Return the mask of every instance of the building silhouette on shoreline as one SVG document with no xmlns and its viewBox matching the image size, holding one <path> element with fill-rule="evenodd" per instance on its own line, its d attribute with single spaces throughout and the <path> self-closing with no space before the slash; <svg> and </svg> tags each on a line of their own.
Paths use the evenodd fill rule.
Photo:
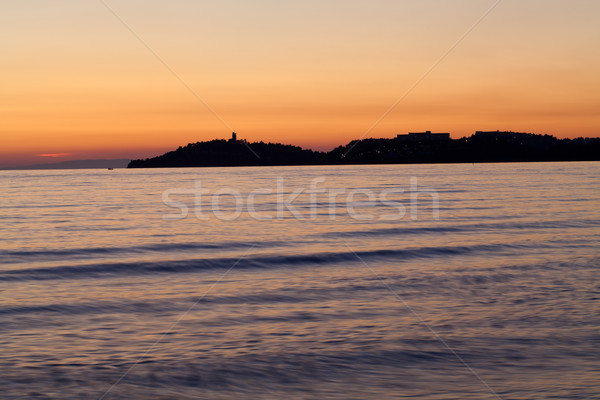
<svg viewBox="0 0 600 400">
<path fill-rule="evenodd" d="M 450 140 L 450 133 L 432 133 L 430 130 L 425 132 L 410 132 L 407 134 L 400 134 L 396 136 L 397 140 L 408 142 L 431 141 L 445 141 Z"/>
</svg>

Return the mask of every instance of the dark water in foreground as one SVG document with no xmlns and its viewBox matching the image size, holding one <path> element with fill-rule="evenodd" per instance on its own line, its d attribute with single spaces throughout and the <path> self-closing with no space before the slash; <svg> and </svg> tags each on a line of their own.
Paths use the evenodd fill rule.
<svg viewBox="0 0 600 400">
<path fill-rule="evenodd" d="M 47 399 L 278 399 L 282 398 L 405 399 L 600 399 L 600 163 L 515 164 L 146 170 L 30 171 L 0 171 L 0 397 Z M 187 205 L 190 215 L 183 219 L 164 219 L 180 211 L 163 203 L 164 190 L 193 188 L 197 180 L 204 188 L 236 190 L 245 200 L 254 189 L 272 189 L 273 193 L 256 195 L 252 217 L 246 208 L 230 222 L 212 214 L 195 215 L 192 196 L 173 192 L 171 198 Z M 278 176 L 285 198 L 297 188 L 309 189 L 314 178 L 324 178 L 318 189 L 363 190 L 352 205 L 358 219 L 348 214 L 347 195 L 338 196 L 334 215 L 327 194 L 302 193 L 292 202 L 297 215 L 277 205 Z M 411 218 L 411 193 L 391 193 L 396 207 L 368 201 L 368 193 L 400 188 L 410 192 L 410 177 L 418 177 L 418 187 L 434 189 L 439 197 L 439 219 L 433 219 L 431 194 L 420 194 L 416 219 Z M 223 197 L 217 205 L 223 217 L 235 216 L 234 196 Z M 389 218 L 402 204 L 408 213 L 400 221 Z M 208 212 L 212 198 L 197 201 Z"/>
</svg>

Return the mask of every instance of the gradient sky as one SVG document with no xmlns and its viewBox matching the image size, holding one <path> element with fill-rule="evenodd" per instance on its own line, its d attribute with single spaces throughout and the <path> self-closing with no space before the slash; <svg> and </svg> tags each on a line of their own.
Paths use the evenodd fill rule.
<svg viewBox="0 0 600 400">
<path fill-rule="evenodd" d="M 229 137 L 233 127 L 242 138 L 289 143 L 324 150 L 360 137 L 483 16 L 497 0 L 305 0 L 301 1 L 233 0 L 205 1 L 105 0 L 121 19 L 221 117 L 225 124 L 205 107 L 99 0 L 1 0 L 0 13 L 0 167 L 72 159 L 138 157 L 155 155 L 190 142 Z M 465 39 L 366 136 L 391 137 L 398 133 L 427 130 L 449 132 L 455 137 L 470 135 L 476 130 L 512 130 L 551 134 L 559 137 L 600 136 L 600 0 L 503 0 Z"/>
</svg>

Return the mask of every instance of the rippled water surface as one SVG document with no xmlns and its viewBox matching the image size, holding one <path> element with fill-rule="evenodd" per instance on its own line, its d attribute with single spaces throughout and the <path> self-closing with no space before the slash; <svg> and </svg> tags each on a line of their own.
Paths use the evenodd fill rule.
<svg viewBox="0 0 600 400">
<path fill-rule="evenodd" d="M 600 399 L 600 163 L 534 163 L 524 164 L 170 169 L 162 170 L 0 171 L 0 398 L 75 399 L 279 399 L 283 398 L 406 399 Z M 197 197 L 200 188 L 230 195 Z M 439 195 L 439 218 L 435 218 L 433 198 Z M 247 196 L 260 189 L 249 210 Z M 236 209 L 235 195 L 245 203 Z M 187 218 L 176 217 L 187 209 Z"/>
</svg>

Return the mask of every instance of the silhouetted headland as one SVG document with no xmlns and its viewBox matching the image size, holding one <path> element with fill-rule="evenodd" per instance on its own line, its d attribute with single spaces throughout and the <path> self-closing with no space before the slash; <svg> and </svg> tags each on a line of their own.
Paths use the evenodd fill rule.
<svg viewBox="0 0 600 400">
<path fill-rule="evenodd" d="M 394 138 L 372 138 L 352 141 L 344 146 L 340 146 L 329 152 L 322 152 L 304 149 L 300 147 L 275 143 L 254 142 L 250 143 L 233 134 L 231 139 L 192 143 L 178 149 L 153 158 L 134 160 L 129 163 L 128 168 L 188 167 L 309 165 L 376 164 L 508 162 L 574 161 L 600 161 L 600 138 L 559 139 L 552 136 L 528 133 L 495 131 L 489 132 L 477 131 L 473 136 L 456 139 L 451 139 L 449 133 L 432 133 L 428 131 L 399 135 Z"/>
</svg>

